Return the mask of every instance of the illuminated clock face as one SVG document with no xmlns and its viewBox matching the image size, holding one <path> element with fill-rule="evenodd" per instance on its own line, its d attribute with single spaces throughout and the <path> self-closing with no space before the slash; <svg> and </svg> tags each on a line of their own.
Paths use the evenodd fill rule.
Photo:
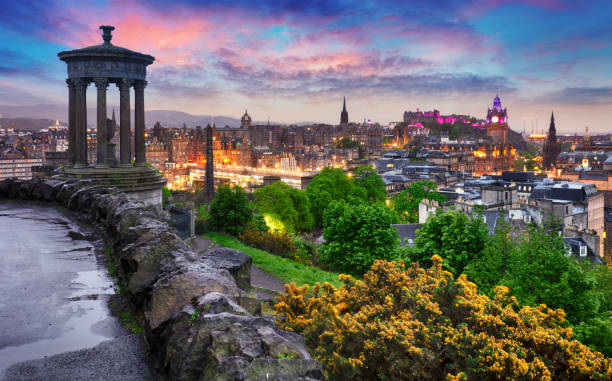
<svg viewBox="0 0 612 381">
<path fill-rule="evenodd" d="M 496 116 L 493 116 L 491 120 L 492 120 L 493 123 L 497 123 L 499 120 L 500 119 Z"/>
</svg>

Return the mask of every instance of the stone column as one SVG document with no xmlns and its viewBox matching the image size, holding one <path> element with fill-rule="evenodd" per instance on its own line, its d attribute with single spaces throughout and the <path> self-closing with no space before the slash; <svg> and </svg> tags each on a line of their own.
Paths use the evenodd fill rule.
<svg viewBox="0 0 612 381">
<path fill-rule="evenodd" d="M 75 161 L 74 168 L 82 168 L 88 166 L 87 155 L 87 116 L 86 89 L 90 82 L 82 78 L 77 78 L 72 80 L 75 88 Z"/>
<path fill-rule="evenodd" d="M 146 166 L 145 129 L 145 121 L 144 98 L 144 89 L 147 84 L 147 82 L 143 80 L 135 81 L 134 89 L 135 87 L 135 135 L 134 133 L 135 141 L 135 166 Z"/>
<path fill-rule="evenodd" d="M 120 91 L 120 167 L 131 167 L 131 131 L 130 122 L 131 124 L 130 115 L 130 89 L 134 81 L 130 79 L 122 79 L 117 83 Z"/>
<path fill-rule="evenodd" d="M 93 78 L 97 88 L 97 159 L 96 168 L 108 168 L 107 159 L 107 151 L 106 147 L 107 141 L 107 110 L 106 93 L 109 82 L 107 78 Z"/>
<path fill-rule="evenodd" d="M 75 147 L 76 135 L 76 126 L 75 101 L 76 93 L 74 84 L 71 79 L 65 79 L 69 89 L 69 112 L 68 119 L 69 133 L 68 142 L 69 140 L 68 149 L 68 166 L 74 166 L 75 162 L 76 152 Z"/>
</svg>

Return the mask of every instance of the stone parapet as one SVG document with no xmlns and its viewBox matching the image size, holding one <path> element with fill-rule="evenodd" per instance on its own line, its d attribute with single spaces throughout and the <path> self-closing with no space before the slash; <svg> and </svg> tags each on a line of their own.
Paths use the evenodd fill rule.
<svg viewBox="0 0 612 381">
<path fill-rule="evenodd" d="M 101 231 L 108 246 L 112 248 L 111 255 L 127 294 L 136 309 L 142 312 L 145 328 L 144 337 L 158 370 L 171 380 L 323 380 L 322 366 L 307 353 L 303 337 L 277 328 L 272 318 L 260 315 L 251 298 L 245 291 L 250 285 L 251 258 L 239 251 L 226 249 L 211 250 L 202 255 L 197 254 L 178 237 L 175 231 L 154 207 L 144 207 L 129 200 L 125 193 L 115 187 L 101 187 L 90 180 L 35 180 L 25 181 L 10 179 L 0 182 L 0 198 L 19 200 L 54 202 L 78 214 Z"/>
</svg>

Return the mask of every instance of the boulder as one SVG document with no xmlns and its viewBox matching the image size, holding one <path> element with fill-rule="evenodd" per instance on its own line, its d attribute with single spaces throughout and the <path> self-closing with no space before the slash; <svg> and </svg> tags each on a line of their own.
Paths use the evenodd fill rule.
<svg viewBox="0 0 612 381">
<path fill-rule="evenodd" d="M 251 257 L 241 251 L 222 247 L 206 251 L 202 256 L 203 263 L 213 268 L 227 270 L 232 276 L 240 288 L 246 291 L 250 290 L 251 282 L 250 277 L 252 261 Z"/>
<path fill-rule="evenodd" d="M 51 201 L 55 199 L 55 194 L 59 188 L 64 182 L 57 180 L 51 180 L 47 179 L 36 183 L 32 190 L 32 196 L 40 200 L 47 201 Z"/>
<path fill-rule="evenodd" d="M 124 247 L 120 253 L 120 259 L 121 269 L 128 280 L 128 290 L 133 296 L 143 292 L 155 283 L 165 264 L 175 264 L 175 261 L 190 253 L 180 249 L 183 243 L 178 236 L 170 231 L 163 223 L 159 225 L 154 225 L 151 229 L 147 230 L 139 237 L 137 241 Z"/>
<path fill-rule="evenodd" d="M 183 272 L 179 272 L 172 274 L 164 274 L 155 284 L 151 292 L 151 299 L 149 308 L 144 311 L 150 328 L 155 329 L 168 320 L 184 307 L 201 296 L 211 292 L 219 292 L 231 296 L 244 294 L 244 292 L 236 286 L 235 282 L 227 272 L 222 272 L 199 265 L 192 265 Z"/>
<path fill-rule="evenodd" d="M 311 358 L 304 348 L 303 337 L 276 328 L 272 320 L 253 316 L 242 316 L 227 312 L 208 314 L 200 312 L 197 316 L 187 310 L 175 316 L 172 332 L 167 330 L 165 360 L 170 379 L 186 380 L 323 380 L 323 375 L 320 364 Z"/>
</svg>

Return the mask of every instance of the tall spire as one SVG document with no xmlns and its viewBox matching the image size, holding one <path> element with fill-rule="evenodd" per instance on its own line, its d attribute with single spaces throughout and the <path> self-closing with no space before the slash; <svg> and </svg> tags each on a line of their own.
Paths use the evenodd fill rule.
<svg viewBox="0 0 612 381">
<path fill-rule="evenodd" d="M 112 113 L 112 118 L 113 122 L 116 122 L 115 113 L 114 107 L 113 106 Z"/>
<path fill-rule="evenodd" d="M 549 140 L 551 139 L 551 135 L 555 140 L 556 142 L 556 129 L 554 117 L 554 112 L 551 112 L 551 118 L 549 130 Z"/>
<path fill-rule="evenodd" d="M 554 118 L 554 112 L 551 112 L 551 118 L 550 125 L 547 138 L 543 148 L 543 167 L 548 170 L 553 169 L 556 164 L 556 160 L 560 152 L 560 146 L 557 141 L 556 132 L 556 128 Z"/>
<path fill-rule="evenodd" d="M 341 113 L 340 123 L 341 125 L 345 125 L 348 124 L 348 113 L 346 109 L 346 99 L 347 98 L 343 97 L 343 109 Z"/>
</svg>

